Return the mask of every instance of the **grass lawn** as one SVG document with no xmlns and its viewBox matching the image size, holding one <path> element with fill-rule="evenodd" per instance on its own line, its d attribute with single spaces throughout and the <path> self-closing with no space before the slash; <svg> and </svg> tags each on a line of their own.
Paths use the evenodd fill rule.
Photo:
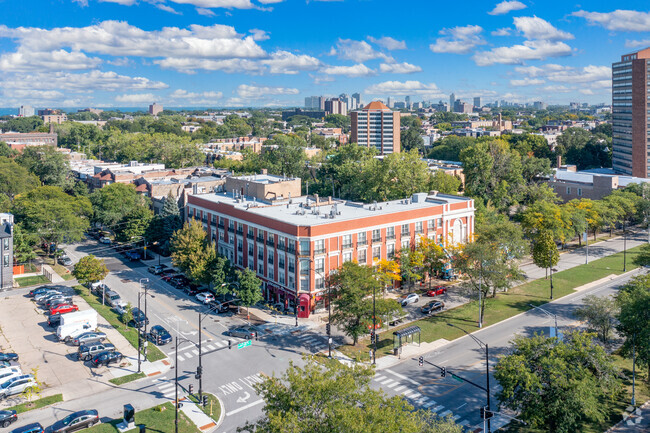
<svg viewBox="0 0 650 433">
<path fill-rule="evenodd" d="M 136 329 L 132 327 L 128 327 L 119 320 L 119 315 L 107 305 L 102 305 L 101 301 L 94 295 L 90 293 L 89 289 L 78 284 L 75 288 L 78 294 L 87 301 L 89 305 L 93 308 L 127 339 L 132 346 L 136 348 L 138 347 L 138 334 Z M 147 351 L 147 359 L 152 362 L 166 358 L 162 351 L 152 344 L 149 344 Z"/>
<path fill-rule="evenodd" d="M 221 407 L 218 399 L 212 394 L 203 392 L 203 396 L 208 396 L 208 405 L 204 407 L 198 400 L 198 394 L 189 396 L 189 399 L 195 403 L 197 403 L 197 406 L 208 416 L 212 418 L 215 422 L 219 420 L 220 415 L 221 411 Z"/>
<path fill-rule="evenodd" d="M 8 408 L 10 410 L 15 410 L 18 414 L 26 412 L 32 410 L 37 409 L 56 403 L 63 401 L 62 394 L 57 394 L 51 396 L 38 399 L 31 402 L 22 403 L 18 405 Z"/>
<path fill-rule="evenodd" d="M 379 334 L 377 357 L 393 353 L 392 332 L 408 326 L 419 326 L 421 330 L 421 342 L 431 342 L 441 338 L 452 340 L 465 335 L 459 330 L 446 325 L 452 323 L 470 332 L 477 331 L 478 301 L 474 301 L 440 313 Z M 491 325 L 531 309 L 529 304 L 540 305 L 549 302 L 550 284 L 547 279 L 538 279 L 512 288 L 506 293 L 500 293 L 494 298 L 488 298 L 485 311 L 484 326 Z M 572 293 L 575 288 L 610 275 L 623 273 L 623 252 L 592 261 L 588 264 L 579 266 L 553 274 L 554 290 L 554 300 Z M 355 346 L 345 345 L 337 349 L 354 359 L 367 360 L 371 341 L 366 337 Z M 627 270 L 629 271 L 637 267 L 633 262 L 641 246 L 627 250 Z"/>
<path fill-rule="evenodd" d="M 46 284 L 50 281 L 43 275 L 37 275 L 35 276 L 29 276 L 20 278 L 15 278 L 15 282 L 16 281 L 20 287 L 24 287 L 41 284 Z"/>
<path fill-rule="evenodd" d="M 174 431 L 175 413 L 173 403 L 166 403 L 144 411 L 136 412 L 135 419 L 136 429 L 130 430 L 130 432 L 139 432 L 137 425 L 144 424 L 147 431 L 159 433 L 169 433 Z M 200 433 L 200 431 L 183 412 L 179 410 L 179 418 L 178 429 L 179 433 Z M 119 433 L 116 426 L 122 420 L 114 420 L 109 423 L 100 424 L 84 431 L 90 433 Z"/>
<path fill-rule="evenodd" d="M 145 373 L 141 372 L 139 373 L 135 373 L 124 376 L 123 376 L 116 378 L 110 379 L 109 382 L 114 384 L 117 385 L 121 385 L 127 383 L 146 377 Z"/>
<path fill-rule="evenodd" d="M 57 263 L 57 264 L 52 265 L 52 267 L 57 274 L 67 281 L 68 281 L 75 278 L 74 277 L 69 270 L 65 267 Z"/>
</svg>

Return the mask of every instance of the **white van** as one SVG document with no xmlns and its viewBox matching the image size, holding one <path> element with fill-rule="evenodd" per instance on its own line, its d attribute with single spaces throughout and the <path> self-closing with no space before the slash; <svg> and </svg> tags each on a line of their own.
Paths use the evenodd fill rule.
<svg viewBox="0 0 650 433">
<path fill-rule="evenodd" d="M 63 341 L 67 342 L 79 335 L 86 332 L 94 331 L 97 327 L 96 323 L 92 324 L 87 322 L 85 323 L 76 323 L 68 325 L 62 325 L 57 328 L 57 337 L 59 341 Z"/>
<path fill-rule="evenodd" d="M 61 315 L 61 320 L 60 325 L 70 325 L 76 323 L 83 323 L 88 322 L 92 324 L 93 322 L 95 327 L 97 326 L 97 314 L 96 310 L 92 309 L 88 309 L 69 313 Z"/>
</svg>

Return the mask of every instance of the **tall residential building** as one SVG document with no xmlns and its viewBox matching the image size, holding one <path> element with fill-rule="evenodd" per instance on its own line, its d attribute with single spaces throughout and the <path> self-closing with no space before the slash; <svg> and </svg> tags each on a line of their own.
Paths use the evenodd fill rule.
<svg viewBox="0 0 650 433">
<path fill-rule="evenodd" d="M 400 113 L 392 110 L 382 103 L 378 101 L 373 101 L 364 108 L 362 110 L 351 112 L 351 142 L 355 142 L 362 146 L 375 147 L 381 155 L 400 152 Z"/>
<path fill-rule="evenodd" d="M 449 99 L 449 106 L 453 108 L 452 109 L 453 111 L 454 104 L 456 100 L 456 96 L 455 93 L 451 93 Z"/>
<path fill-rule="evenodd" d="M 474 97 L 473 101 L 474 103 L 474 107 L 480 108 L 481 106 L 482 108 L 482 102 L 481 97 Z"/>
<path fill-rule="evenodd" d="M 319 110 L 320 108 L 320 101 L 321 97 L 319 96 L 310 96 L 305 98 L 305 109 L 310 110 L 310 109 Z"/>
<path fill-rule="evenodd" d="M 163 106 L 154 102 L 153 104 L 149 105 L 149 114 L 155 116 L 162 112 L 163 110 Z"/>
<path fill-rule="evenodd" d="M 361 93 L 354 93 L 353 92 L 352 97 L 355 101 L 356 108 L 355 109 L 362 107 Z"/>
<path fill-rule="evenodd" d="M 33 107 L 28 105 L 21 105 L 19 109 L 19 116 L 23 117 L 27 117 L 34 116 L 35 112 Z"/>
<path fill-rule="evenodd" d="M 14 255 L 13 246 L 13 234 L 14 218 L 12 214 L 8 213 L 0 213 L 0 248 L 2 252 L 1 256 L 0 271 L 0 291 L 8 290 L 13 288 L 13 268 L 14 264 L 13 259 Z"/>
<path fill-rule="evenodd" d="M 650 177 L 650 169 L 648 161 L 650 157 L 650 130 L 648 126 L 648 107 L 650 63 L 650 47 L 636 52 L 621 56 L 621 61 L 612 64 L 612 109 L 613 131 L 612 148 L 613 152 L 612 161 L 612 167 L 616 172 L 643 178 Z"/>
<path fill-rule="evenodd" d="M 410 109 L 411 107 L 411 100 L 410 96 L 405 96 L 405 104 L 407 109 Z"/>
<path fill-rule="evenodd" d="M 325 101 L 325 106 L 324 106 L 326 114 L 337 114 L 346 115 L 348 114 L 347 105 L 341 98 L 332 98 Z"/>
<path fill-rule="evenodd" d="M 388 98 L 387 96 L 387 104 L 386 104 L 389 108 L 393 108 L 393 104 L 394 102 L 393 98 L 389 96 Z"/>
</svg>

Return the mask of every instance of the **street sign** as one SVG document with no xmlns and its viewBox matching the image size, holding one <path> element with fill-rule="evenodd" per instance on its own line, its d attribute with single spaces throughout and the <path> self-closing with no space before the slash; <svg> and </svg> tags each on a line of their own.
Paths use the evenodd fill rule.
<svg viewBox="0 0 650 433">
<path fill-rule="evenodd" d="M 452 374 L 452 379 L 453 379 L 459 382 L 463 382 L 464 381 L 460 378 Z"/>
<path fill-rule="evenodd" d="M 251 339 L 246 341 L 238 344 L 238 349 L 242 349 L 243 348 L 251 345 L 252 343 Z"/>
</svg>

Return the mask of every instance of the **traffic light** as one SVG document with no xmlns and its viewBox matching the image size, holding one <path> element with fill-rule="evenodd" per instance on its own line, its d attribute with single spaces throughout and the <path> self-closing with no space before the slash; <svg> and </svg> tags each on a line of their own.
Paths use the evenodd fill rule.
<svg viewBox="0 0 650 433">
<path fill-rule="evenodd" d="M 193 394 L 193 384 L 189 384 L 188 387 L 188 392 L 189 394 Z"/>
<path fill-rule="evenodd" d="M 197 380 L 201 378 L 202 372 L 202 366 L 198 366 L 197 369 L 195 376 L 195 377 Z"/>
<path fill-rule="evenodd" d="M 486 408 L 482 407 L 480 409 L 480 419 L 485 419 L 485 409 Z"/>
<path fill-rule="evenodd" d="M 228 349 L 230 350 L 232 348 L 232 344 L 231 340 L 228 340 Z"/>
<path fill-rule="evenodd" d="M 445 377 L 446 375 L 446 367 L 441 367 L 441 377 Z"/>
<path fill-rule="evenodd" d="M 372 344 L 375 340 L 375 332 L 373 331 L 372 330 L 370 335 L 371 339 L 371 342 Z"/>
<path fill-rule="evenodd" d="M 203 407 L 206 407 L 208 404 L 208 397 L 207 395 L 203 395 L 202 402 Z"/>
<path fill-rule="evenodd" d="M 331 327 L 330 323 L 327 323 L 326 326 L 326 333 L 328 336 L 331 335 Z"/>
<path fill-rule="evenodd" d="M 420 356 L 419 359 L 419 365 L 420 367 L 423 366 L 424 359 L 423 356 Z"/>
<path fill-rule="evenodd" d="M 483 419 L 488 419 L 492 418 L 494 414 L 493 412 L 488 410 L 484 407 L 481 407 L 480 410 L 480 418 Z"/>
</svg>

